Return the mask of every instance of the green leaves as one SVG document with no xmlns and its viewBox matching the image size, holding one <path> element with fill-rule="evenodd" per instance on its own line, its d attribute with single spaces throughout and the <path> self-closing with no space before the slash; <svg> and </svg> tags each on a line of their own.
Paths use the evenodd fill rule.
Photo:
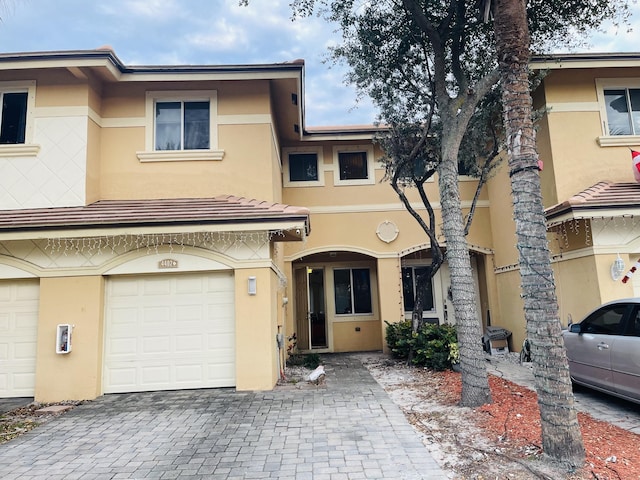
<svg viewBox="0 0 640 480">
<path fill-rule="evenodd" d="M 456 326 L 448 324 L 439 325 L 429 324 L 424 324 L 418 332 L 412 334 L 411 321 L 405 321 L 391 324 L 387 322 L 386 338 L 387 344 L 395 358 L 407 359 L 411 358 L 411 364 L 439 371 L 449 369 L 459 360 L 459 355 Z"/>
</svg>

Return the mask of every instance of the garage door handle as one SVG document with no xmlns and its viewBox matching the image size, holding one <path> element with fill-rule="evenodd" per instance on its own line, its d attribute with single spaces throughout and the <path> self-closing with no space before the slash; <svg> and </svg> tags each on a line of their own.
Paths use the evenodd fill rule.
<svg viewBox="0 0 640 480">
<path fill-rule="evenodd" d="M 609 345 L 605 343 L 601 343 L 597 345 L 598 350 L 604 350 L 609 349 Z"/>
</svg>

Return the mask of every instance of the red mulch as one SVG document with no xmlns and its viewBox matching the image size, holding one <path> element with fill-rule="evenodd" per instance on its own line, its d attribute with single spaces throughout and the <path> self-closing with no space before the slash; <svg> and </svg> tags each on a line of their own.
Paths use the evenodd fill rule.
<svg viewBox="0 0 640 480">
<path fill-rule="evenodd" d="M 490 375 L 489 380 L 493 403 L 477 408 L 476 411 L 484 413 L 479 421 L 479 425 L 491 434 L 495 434 L 497 441 L 520 452 L 525 456 L 541 450 L 541 436 L 540 417 L 536 393 L 528 389 L 501 378 Z M 601 480 L 640 479 L 640 436 L 605 422 L 597 420 L 585 413 L 579 412 L 578 417 L 583 437 L 586 454 L 584 471 L 585 477 Z M 458 372 L 438 372 L 441 377 L 441 391 L 451 403 L 459 402 L 461 393 L 461 377 Z"/>
</svg>

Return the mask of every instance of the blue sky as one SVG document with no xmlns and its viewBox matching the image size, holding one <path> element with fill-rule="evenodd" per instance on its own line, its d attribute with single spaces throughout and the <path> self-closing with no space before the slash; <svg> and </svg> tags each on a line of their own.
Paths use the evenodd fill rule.
<svg viewBox="0 0 640 480">
<path fill-rule="evenodd" d="M 187 64 L 235 64 L 274 63 L 303 58 L 306 63 L 306 126 L 369 124 L 375 120 L 375 110 L 366 99 L 358 102 L 355 89 L 344 85 L 345 68 L 325 63 L 328 47 L 336 41 L 335 27 L 315 17 L 291 21 L 290 0 L 251 0 L 249 7 L 240 7 L 237 0 L 111 0 L 107 2 L 86 0 L 4 0 L 0 9 L 0 50 L 6 52 L 92 49 L 109 44 L 126 65 Z M 604 35 L 595 35 L 592 51 L 640 51 L 640 35 L 636 32 L 616 31 L 612 28 Z M 640 18 L 640 7 L 634 5 L 635 18 Z"/>
</svg>

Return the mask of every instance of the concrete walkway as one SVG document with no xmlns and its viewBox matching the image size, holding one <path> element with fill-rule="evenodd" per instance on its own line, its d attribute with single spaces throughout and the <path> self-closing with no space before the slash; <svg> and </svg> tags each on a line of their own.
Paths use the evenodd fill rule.
<svg viewBox="0 0 640 480">
<path fill-rule="evenodd" d="M 224 389 L 108 395 L 79 406 L 60 417 L 0 447 L 0 479 L 61 479 L 268 479 L 277 478 L 282 480 L 415 479 L 443 480 L 449 477 L 439 468 L 399 409 L 354 356 L 344 355 L 323 355 L 327 377 L 325 386 L 247 393 Z"/>
</svg>

